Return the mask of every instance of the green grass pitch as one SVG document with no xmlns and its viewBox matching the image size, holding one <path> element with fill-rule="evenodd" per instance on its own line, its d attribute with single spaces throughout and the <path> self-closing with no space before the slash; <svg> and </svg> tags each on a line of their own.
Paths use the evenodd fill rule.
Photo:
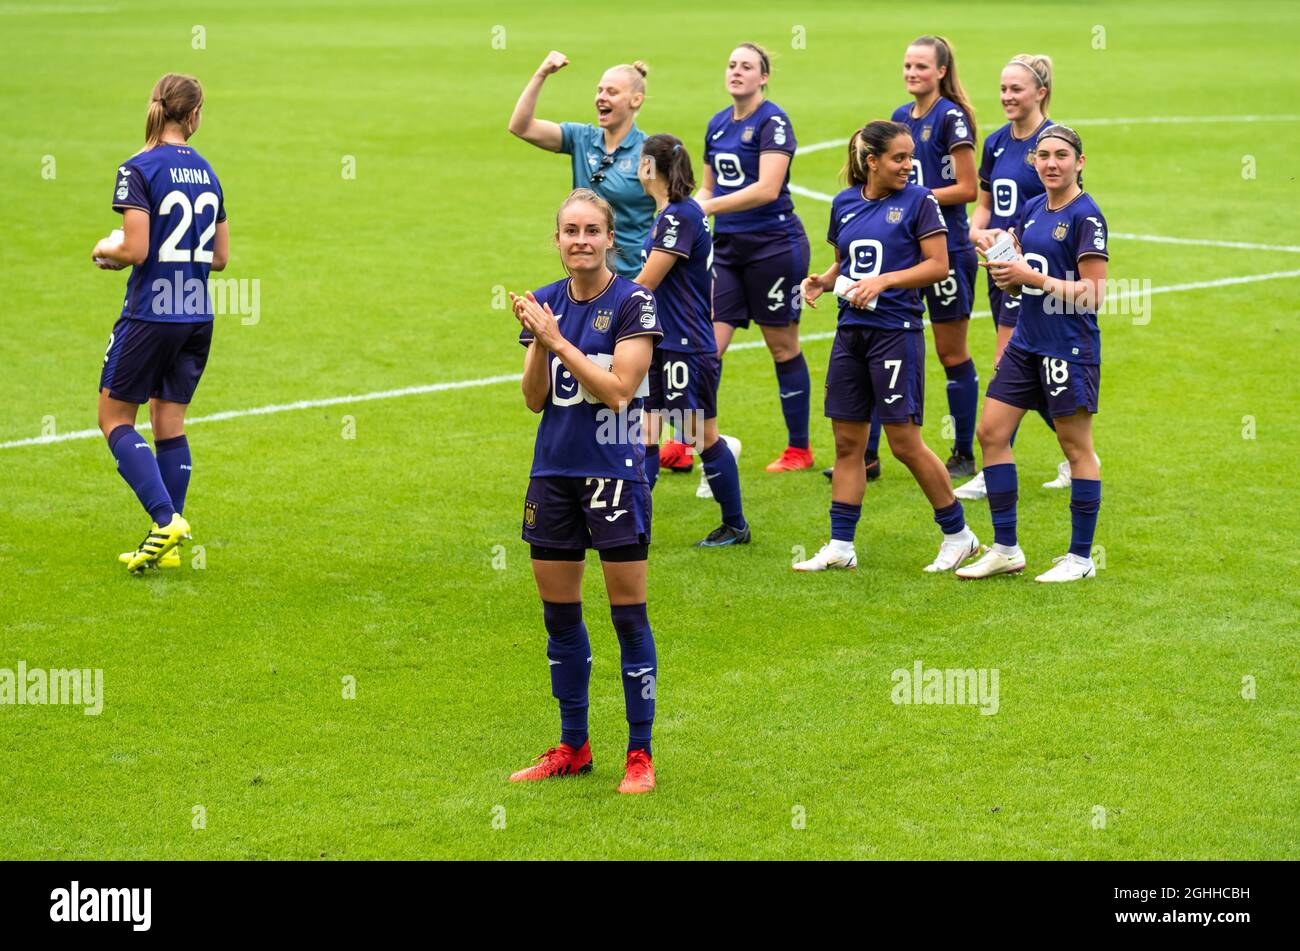
<svg viewBox="0 0 1300 951">
<path fill-rule="evenodd" d="M 0 666 L 102 668 L 103 714 L 62 706 L 0 706 L 0 858 L 1299 858 L 1297 616 L 1297 306 L 1300 230 L 1295 227 L 1299 10 L 1291 3 L 965 4 L 750 3 L 744 15 L 675 0 L 634 7 L 243 1 L 202 9 L 109 1 L 98 5 L 0 4 L 3 265 L 0 278 Z M 94 270 L 88 251 L 115 223 L 108 207 L 115 165 L 139 148 L 149 88 L 167 70 L 198 74 L 208 99 L 195 145 L 219 170 L 229 204 L 233 277 L 260 281 L 259 321 L 222 318 L 193 415 L 513 374 L 522 366 L 513 317 L 493 299 L 561 276 L 548 239 L 569 166 L 510 137 L 505 126 L 518 90 L 551 47 L 573 61 L 542 93 L 540 116 L 591 121 L 594 84 L 605 66 L 641 58 L 653 69 L 640 127 L 682 135 L 697 159 L 706 119 L 726 104 L 722 67 L 737 40 L 760 41 L 775 54 L 770 96 L 790 113 L 801 144 L 839 139 L 902 102 L 901 52 L 924 31 L 950 36 L 984 136 L 1002 123 L 996 79 L 1012 53 L 1049 52 L 1057 64 L 1052 116 L 1079 125 L 1089 159 L 1086 180 L 1113 228 L 1110 276 L 1152 283 L 1149 319 L 1103 318 L 1101 573 L 1097 582 L 1047 590 L 1025 577 L 971 586 L 921 573 L 938 540 L 924 496 L 892 457 L 864 502 L 857 573 L 804 577 L 788 570 L 796 545 L 812 550 L 827 538 L 828 486 L 819 473 L 763 474 L 784 443 L 770 358 L 758 347 L 729 355 L 719 411 L 723 430 L 743 438 L 742 482 L 756 541 L 748 549 L 702 553 L 689 546 L 716 524 L 716 507 L 694 498 L 695 478 L 665 477 L 656 491 L 649 605 L 661 662 L 654 795 L 618 797 L 625 733 L 615 640 L 595 559 L 590 558 L 585 606 L 593 643 L 592 776 L 517 789 L 505 777 L 556 739 L 540 609 L 519 527 L 535 423 L 512 382 L 194 423 L 190 516 L 206 566 L 131 578 L 114 559 L 148 527 L 99 437 L 12 446 L 17 440 L 94 428 L 96 380 L 125 277 Z M 1066 496 L 1041 489 L 1061 453 L 1032 417 L 1019 436 L 1022 539 L 1033 570 L 1064 551 L 1070 527 Z M 999 669 L 1000 709 L 892 703 L 892 671 L 929 667 Z M 842 157 L 838 147 L 795 158 L 794 183 L 834 193 Z M 943 376 L 928 342 L 926 439 L 942 449 Z M 828 205 L 796 198 L 821 268 Z M 986 316 L 969 328 L 985 382 L 995 334 Z M 805 344 L 818 390 L 830 347 L 825 335 Z M 1161 243 L 1123 234 L 1262 244 L 1264 249 Z M 814 400 L 813 448 L 830 460 L 830 430 Z M 834 318 L 825 307 L 804 318 L 805 335 L 828 334 Z M 968 504 L 971 526 L 991 541 L 986 505 Z M 1272 279 L 1183 290 L 1182 285 L 1268 273 Z"/>
</svg>

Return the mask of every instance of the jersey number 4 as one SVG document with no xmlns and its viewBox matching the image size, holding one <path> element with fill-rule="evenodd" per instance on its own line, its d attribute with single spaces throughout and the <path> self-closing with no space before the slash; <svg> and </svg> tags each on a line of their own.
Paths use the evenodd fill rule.
<svg viewBox="0 0 1300 951">
<path fill-rule="evenodd" d="M 159 262 L 191 262 L 212 264 L 213 252 L 209 245 L 215 234 L 219 201 L 215 192 L 207 191 L 200 193 L 192 206 L 187 195 L 179 190 L 173 190 L 164 197 L 158 207 L 159 216 L 168 215 L 175 207 L 180 209 L 181 217 L 176 226 L 159 247 L 157 258 Z M 212 220 L 199 239 L 198 246 L 192 250 L 177 248 L 181 238 L 189 229 L 194 218 L 210 207 L 213 214 Z"/>
</svg>

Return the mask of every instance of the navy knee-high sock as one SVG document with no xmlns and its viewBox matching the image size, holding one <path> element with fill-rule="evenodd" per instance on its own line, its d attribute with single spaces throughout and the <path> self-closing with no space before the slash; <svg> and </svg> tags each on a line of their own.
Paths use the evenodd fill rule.
<svg viewBox="0 0 1300 951">
<path fill-rule="evenodd" d="M 832 501 L 830 509 L 831 533 L 831 539 L 852 543 L 854 539 L 857 525 L 861 512 L 861 505 L 853 505 L 836 501 Z"/>
<path fill-rule="evenodd" d="M 868 438 L 865 455 L 865 460 L 869 462 L 878 459 L 878 451 L 882 428 L 882 425 L 875 410 L 873 409 L 870 422 Z"/>
<path fill-rule="evenodd" d="M 993 465 L 985 465 L 984 472 L 988 503 L 995 535 L 995 543 L 1007 547 L 1015 547 L 1017 543 L 1016 533 L 1018 489 L 1015 463 Z"/>
<path fill-rule="evenodd" d="M 123 424 L 112 430 L 108 438 L 108 445 L 117 461 L 119 472 L 135 493 L 140 502 L 155 523 L 161 526 L 169 523 L 175 510 L 159 470 L 158 463 L 148 444 L 131 425 Z"/>
<path fill-rule="evenodd" d="M 550 663 L 550 673 L 553 695 L 559 703 L 561 716 L 561 741 L 575 749 L 579 749 L 588 738 L 588 692 L 591 664 L 591 652 L 588 633 L 582 618 L 582 602 L 558 603 L 543 601 L 544 624 L 548 633 L 547 656 Z"/>
<path fill-rule="evenodd" d="M 187 490 L 192 471 L 192 459 L 186 436 L 183 434 L 172 438 L 156 440 L 155 446 L 157 462 L 163 482 L 171 499 L 173 507 L 178 514 L 183 514 Z"/>
<path fill-rule="evenodd" d="M 611 605 L 611 615 L 620 646 L 626 714 L 629 725 L 629 737 L 628 750 L 643 749 L 651 756 L 651 740 L 657 684 L 657 659 L 654 638 L 648 621 L 646 603 L 627 605 Z"/>
<path fill-rule="evenodd" d="M 978 406 L 979 388 L 978 372 L 972 358 L 960 364 L 944 368 L 948 380 L 946 389 L 950 412 L 953 416 L 955 429 L 954 452 L 965 457 L 973 457 L 973 440 Z"/>
<path fill-rule="evenodd" d="M 1090 558 L 1101 499 L 1101 480 L 1073 479 L 1071 483 L 1071 506 L 1072 534 L 1069 552 L 1081 558 Z"/>
<path fill-rule="evenodd" d="M 802 352 L 789 360 L 775 365 L 782 410 L 788 432 L 788 446 L 805 449 L 809 447 L 809 414 L 811 381 L 805 357 Z"/>
<path fill-rule="evenodd" d="M 740 484 L 737 463 L 725 439 L 719 437 L 714 444 L 700 453 L 701 461 L 715 499 L 719 504 L 724 524 L 742 531 L 747 525 L 743 512 Z"/>
<path fill-rule="evenodd" d="M 646 447 L 645 460 L 645 471 L 648 484 L 652 491 L 655 487 L 660 469 L 660 446 L 657 444 Z"/>
</svg>

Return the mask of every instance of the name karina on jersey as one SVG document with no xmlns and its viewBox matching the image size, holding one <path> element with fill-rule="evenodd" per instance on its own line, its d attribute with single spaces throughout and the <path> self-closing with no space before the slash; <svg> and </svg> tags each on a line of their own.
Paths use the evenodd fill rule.
<svg viewBox="0 0 1300 951">
<path fill-rule="evenodd" d="M 195 184 L 212 185 L 211 179 L 206 170 L 201 168 L 179 167 L 172 167 L 168 169 L 172 182 L 176 184 Z"/>
</svg>

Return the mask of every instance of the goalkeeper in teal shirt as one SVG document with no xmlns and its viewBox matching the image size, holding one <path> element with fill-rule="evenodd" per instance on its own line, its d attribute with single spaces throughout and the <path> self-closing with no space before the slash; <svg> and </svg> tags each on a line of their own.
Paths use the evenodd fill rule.
<svg viewBox="0 0 1300 951">
<path fill-rule="evenodd" d="M 557 123 L 536 118 L 535 111 L 540 90 L 547 77 L 569 64 L 566 55 L 552 50 L 536 71 L 516 103 L 509 127 L 511 133 L 540 148 L 572 156 L 573 188 L 590 188 L 610 203 L 615 213 L 615 255 L 609 266 L 618 274 L 632 280 L 641 272 L 640 250 L 655 218 L 655 205 L 642 188 L 637 176 L 641 148 L 646 136 L 636 127 L 635 117 L 645 98 L 645 64 L 611 66 L 600 79 L 595 98 L 597 124 Z"/>
</svg>

